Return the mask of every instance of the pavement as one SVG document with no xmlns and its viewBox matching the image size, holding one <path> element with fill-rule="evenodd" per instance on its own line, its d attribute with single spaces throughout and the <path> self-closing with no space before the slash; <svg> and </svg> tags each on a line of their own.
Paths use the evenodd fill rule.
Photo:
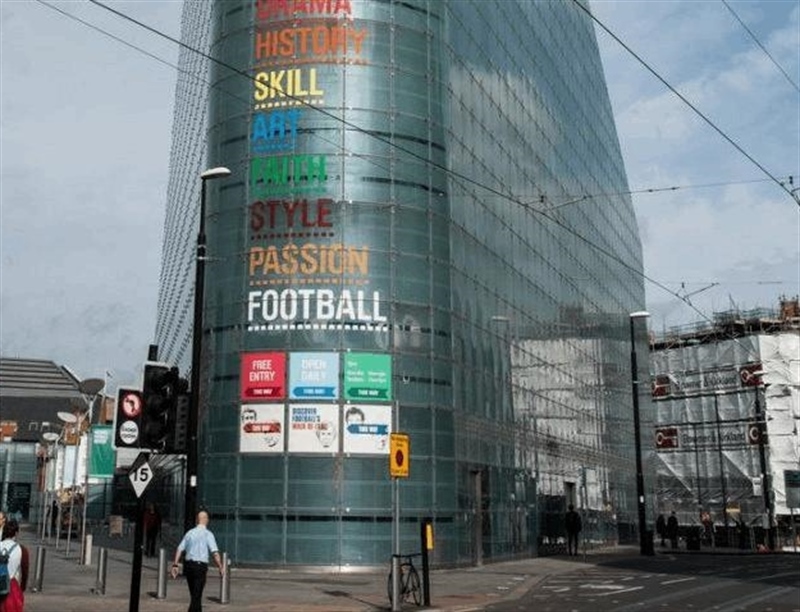
<svg viewBox="0 0 800 612">
<path fill-rule="evenodd" d="M 290 569 L 252 569 L 233 566 L 230 570 L 230 601 L 226 604 L 220 603 L 221 581 L 215 568 L 209 570 L 209 579 L 205 591 L 204 611 L 209 612 L 219 611 L 342 612 L 373 612 L 390 610 L 387 594 L 387 571 L 334 573 L 328 572 L 307 572 Z M 106 548 L 108 557 L 105 594 L 95 593 L 98 555 L 95 546 L 91 566 L 79 565 L 75 541 L 67 557 L 63 540 L 59 549 L 46 540 L 40 543 L 33 533 L 23 531 L 20 541 L 31 549 L 31 570 L 25 608 L 27 612 L 113 612 L 129 610 L 132 564 L 132 549 Z M 560 556 L 531 558 L 487 564 L 477 567 L 431 570 L 431 605 L 427 610 L 463 612 L 482 610 L 489 605 L 518 598 L 552 576 L 571 572 L 586 564 L 594 565 L 623 557 L 635 557 L 640 554 L 637 546 L 617 546 L 593 549 L 576 557 Z M 189 600 L 188 590 L 182 577 L 168 580 L 166 599 L 157 599 L 157 558 L 144 558 L 138 609 L 143 612 L 182 612 L 188 608 Z M 37 545 L 46 548 L 46 559 L 41 592 L 32 592 Z M 403 610 L 415 609 L 415 605 L 406 603 Z"/>
</svg>

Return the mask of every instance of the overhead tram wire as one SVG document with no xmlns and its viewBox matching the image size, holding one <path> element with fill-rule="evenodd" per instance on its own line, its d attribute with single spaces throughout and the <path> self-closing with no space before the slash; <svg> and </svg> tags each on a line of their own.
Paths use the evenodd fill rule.
<svg viewBox="0 0 800 612">
<path fill-rule="evenodd" d="M 800 86 L 792 80 L 790 76 L 769 52 L 756 36 L 729 4 L 726 0 L 720 0 L 723 4 L 734 17 L 742 27 L 750 36 L 756 44 L 770 60 L 773 64 L 782 74 L 785 78 L 798 93 L 800 93 Z"/>
<path fill-rule="evenodd" d="M 572 0 L 578 8 L 589 16 L 591 20 L 610 36 L 655 77 L 675 95 L 699 117 L 754 165 L 758 168 L 793 199 L 800 208 L 800 200 L 775 176 L 770 172 L 741 146 L 729 136 L 653 68 L 640 56 L 634 51 L 602 22 L 586 7 L 578 0 Z"/>
<path fill-rule="evenodd" d="M 407 155 L 444 172 L 452 178 L 472 185 L 519 206 L 550 221 L 585 244 L 636 275 L 640 276 L 666 293 L 684 301 L 681 295 L 603 247 L 593 242 L 569 226 L 544 211 L 534 208 L 517 198 L 504 193 L 475 179 L 451 169 L 442 164 L 431 160 L 391 140 L 348 121 L 327 110 L 315 106 L 291 94 L 283 92 L 284 96 L 343 125 L 348 128 L 372 138 Z M 254 78 L 246 72 L 161 31 L 97 0 L 89 0 L 89 2 L 187 50 L 215 63 L 248 80 L 255 82 Z M 791 194 L 778 179 L 768 172 L 732 141 L 731 142 L 775 183 Z M 687 301 L 687 305 L 706 321 L 712 322 L 711 318 Z M 42 0 L 36 0 L 47 6 L 51 6 Z M 609 34 L 618 39 L 609 30 Z"/>
</svg>

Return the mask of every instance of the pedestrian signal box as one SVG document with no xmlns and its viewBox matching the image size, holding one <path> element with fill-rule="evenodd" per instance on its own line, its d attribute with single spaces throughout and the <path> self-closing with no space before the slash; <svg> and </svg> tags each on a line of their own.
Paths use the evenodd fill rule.
<svg viewBox="0 0 800 612">
<path fill-rule="evenodd" d="M 410 451 L 410 442 L 408 434 L 398 433 L 392 433 L 390 439 L 390 476 L 396 478 L 407 478 L 409 475 Z"/>
</svg>

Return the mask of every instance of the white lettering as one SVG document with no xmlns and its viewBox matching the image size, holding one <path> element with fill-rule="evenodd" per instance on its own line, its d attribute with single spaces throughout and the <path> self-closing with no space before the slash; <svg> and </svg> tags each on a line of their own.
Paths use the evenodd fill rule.
<svg viewBox="0 0 800 612">
<path fill-rule="evenodd" d="M 279 291 L 272 289 L 248 292 L 248 323 L 267 323 L 275 321 L 292 322 L 299 320 L 307 322 L 313 317 L 319 322 L 333 321 L 370 323 L 375 322 L 387 323 L 387 317 L 381 313 L 381 303 L 380 292 L 375 291 L 370 295 L 362 290 L 353 291 L 345 289 L 338 293 L 330 289 L 294 289 L 289 288 Z M 267 365 L 256 361 L 253 368 L 264 369 Z M 316 304 L 312 307 L 312 299 Z"/>
</svg>

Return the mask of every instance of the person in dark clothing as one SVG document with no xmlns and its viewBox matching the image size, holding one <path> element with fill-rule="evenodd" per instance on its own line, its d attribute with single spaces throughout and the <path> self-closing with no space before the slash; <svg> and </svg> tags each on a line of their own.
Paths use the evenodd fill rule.
<svg viewBox="0 0 800 612">
<path fill-rule="evenodd" d="M 581 516 L 574 510 L 574 506 L 570 504 L 565 518 L 568 543 L 568 555 L 578 555 L 578 535 L 582 528 Z"/>
<path fill-rule="evenodd" d="M 149 557 L 155 556 L 156 542 L 160 532 L 162 520 L 160 513 L 153 503 L 149 503 L 145 512 L 143 522 L 145 537 L 145 554 Z"/>
<path fill-rule="evenodd" d="M 50 523 L 50 531 L 51 537 L 54 537 L 56 534 L 59 506 L 58 502 L 54 499 L 51 506 Z"/>
<path fill-rule="evenodd" d="M 678 549 L 678 521 L 674 511 L 672 511 L 670 516 L 667 522 L 667 536 L 671 543 L 671 549 Z"/>
<path fill-rule="evenodd" d="M 665 548 L 666 532 L 666 521 L 662 513 L 657 517 L 656 526 L 656 532 L 661 540 L 661 546 Z"/>
</svg>

